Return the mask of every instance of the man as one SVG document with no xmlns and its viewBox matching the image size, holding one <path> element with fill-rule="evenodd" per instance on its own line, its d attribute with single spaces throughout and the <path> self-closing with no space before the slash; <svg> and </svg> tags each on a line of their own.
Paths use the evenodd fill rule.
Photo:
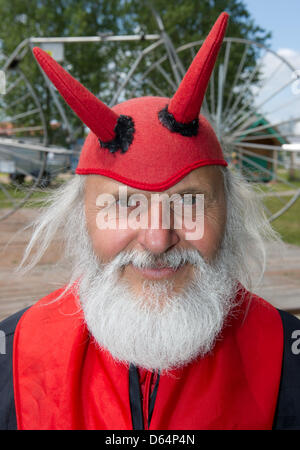
<svg viewBox="0 0 300 450">
<path fill-rule="evenodd" d="M 291 350 L 293 331 L 300 329 L 300 320 L 275 308 L 249 291 L 254 273 L 262 275 L 264 263 L 264 239 L 276 237 L 254 197 L 251 187 L 241 178 L 229 171 L 221 147 L 211 126 L 199 112 L 226 28 L 228 15 L 224 12 L 218 19 L 172 99 L 149 97 L 129 100 L 110 109 L 77 82 L 43 51 L 34 49 L 37 60 L 69 105 L 91 130 L 82 150 L 75 176 L 53 195 L 51 204 L 36 221 L 33 235 L 24 255 L 22 266 L 36 248 L 26 270 L 37 263 L 57 233 L 61 233 L 65 243 L 65 256 L 72 265 L 72 273 L 68 285 L 44 298 L 28 309 L 9 318 L 0 325 L 7 338 L 7 356 L 1 359 L 1 428 L 36 429 L 275 429 L 300 427 L 299 386 L 299 355 Z M 164 209 L 164 199 L 173 199 L 168 210 Z"/>
</svg>

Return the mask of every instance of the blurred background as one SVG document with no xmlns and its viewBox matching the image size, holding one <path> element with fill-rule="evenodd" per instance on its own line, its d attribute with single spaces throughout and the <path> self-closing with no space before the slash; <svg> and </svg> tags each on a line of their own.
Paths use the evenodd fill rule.
<svg viewBox="0 0 300 450">
<path fill-rule="evenodd" d="M 283 247 L 268 246 L 268 258 L 265 276 L 255 291 L 277 307 L 300 315 L 300 41 L 298 21 L 300 16 L 300 0 L 264 0 L 154 0 L 150 1 L 124 0 L 48 0 L 8 1 L 0 0 L 0 305 L 0 320 L 36 301 L 64 283 L 68 276 L 68 268 L 57 265 L 61 249 L 59 237 L 37 266 L 23 278 L 12 272 L 20 260 L 31 233 L 30 229 L 24 229 L 39 213 L 51 191 L 73 176 L 83 142 L 89 131 L 64 102 L 35 62 L 32 52 L 34 46 L 41 47 L 100 99 L 111 106 L 132 97 L 145 95 L 172 96 L 207 34 L 220 13 L 225 10 L 231 15 L 228 30 L 206 94 L 202 112 L 211 122 L 222 144 L 230 170 L 241 172 L 253 185 L 262 199 L 266 215 L 285 243 Z"/>
</svg>

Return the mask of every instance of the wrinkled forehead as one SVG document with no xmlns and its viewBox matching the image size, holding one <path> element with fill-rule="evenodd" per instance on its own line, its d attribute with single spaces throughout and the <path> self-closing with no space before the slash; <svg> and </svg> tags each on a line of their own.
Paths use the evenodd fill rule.
<svg viewBox="0 0 300 450">
<path fill-rule="evenodd" d="M 166 193 L 170 195 L 177 193 L 179 194 L 190 193 L 197 193 L 215 197 L 224 192 L 223 175 L 220 166 L 203 166 L 192 171 L 177 183 L 175 185 L 164 191 L 160 191 L 161 194 Z M 157 191 L 151 191 L 151 192 L 138 189 L 132 187 L 105 176 L 91 174 L 86 177 L 85 190 L 86 196 L 93 197 L 103 193 L 118 195 L 120 188 L 126 188 L 128 195 L 138 193 L 142 193 L 148 196 Z"/>
</svg>

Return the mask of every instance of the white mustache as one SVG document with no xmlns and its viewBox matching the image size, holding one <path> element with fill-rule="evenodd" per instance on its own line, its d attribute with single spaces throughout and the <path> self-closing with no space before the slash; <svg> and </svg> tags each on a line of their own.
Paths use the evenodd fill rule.
<svg viewBox="0 0 300 450">
<path fill-rule="evenodd" d="M 234 306 L 235 293 L 235 285 L 228 275 L 226 264 L 227 255 L 221 255 L 219 260 L 211 264 L 205 262 L 197 249 L 183 249 L 178 247 L 161 254 L 154 254 L 147 250 L 122 251 L 109 262 L 104 263 L 102 268 L 97 265 L 91 253 L 84 258 L 85 270 L 79 285 L 80 299 L 86 322 L 91 334 L 102 349 L 107 349 L 116 360 L 134 364 L 152 370 L 167 370 L 173 367 L 178 367 L 192 360 L 197 356 L 206 354 L 211 349 L 227 315 Z M 128 282 L 120 277 L 119 269 L 131 263 L 143 267 L 148 267 L 159 262 L 175 267 L 186 262 L 196 265 L 194 276 L 179 293 L 173 291 L 172 279 L 145 284 L 141 293 L 134 292 Z"/>
<path fill-rule="evenodd" d="M 139 269 L 171 268 L 175 270 L 188 263 L 198 267 L 205 263 L 204 259 L 196 249 L 174 249 L 172 251 L 159 254 L 154 254 L 147 250 L 139 251 L 135 249 L 129 252 L 121 252 L 114 258 L 113 263 L 115 269 L 121 269 L 127 265 L 130 264 Z"/>
</svg>

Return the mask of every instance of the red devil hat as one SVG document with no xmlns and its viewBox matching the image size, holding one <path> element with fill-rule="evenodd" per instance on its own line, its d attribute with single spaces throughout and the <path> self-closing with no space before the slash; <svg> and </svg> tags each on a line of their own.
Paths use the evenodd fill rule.
<svg viewBox="0 0 300 450">
<path fill-rule="evenodd" d="M 228 20 L 228 13 L 222 13 L 194 59 L 186 74 L 172 99 L 151 96 L 132 99 L 110 108 L 97 98 L 67 72 L 45 52 L 35 46 L 33 52 L 39 64 L 72 109 L 82 121 L 91 130 L 84 143 L 76 171 L 77 174 L 98 174 L 112 178 L 134 188 L 152 191 L 163 191 L 174 185 L 194 169 L 207 165 L 227 165 L 220 145 L 212 127 L 200 111 L 209 80 L 223 40 Z"/>
</svg>

